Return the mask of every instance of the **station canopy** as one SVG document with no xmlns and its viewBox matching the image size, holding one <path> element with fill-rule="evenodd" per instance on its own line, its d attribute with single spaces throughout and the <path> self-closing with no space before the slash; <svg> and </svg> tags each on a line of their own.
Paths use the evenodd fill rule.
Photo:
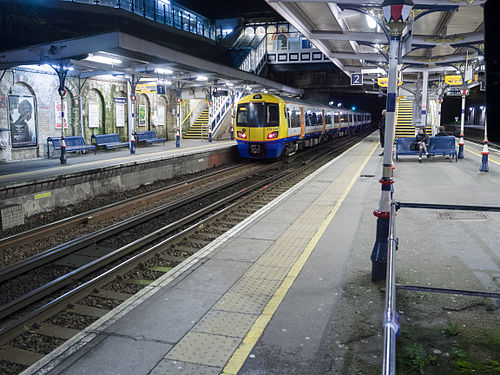
<svg viewBox="0 0 500 375">
<path fill-rule="evenodd" d="M 338 68 L 351 77 L 353 73 L 363 73 L 364 85 L 377 82 L 378 78 L 387 74 L 389 48 L 388 29 L 385 25 L 382 6 L 383 0 L 348 0 L 336 1 L 314 0 L 266 0 L 271 7 L 294 26 L 332 61 Z M 417 73 L 425 69 L 429 71 L 431 81 L 442 79 L 443 73 L 463 72 L 465 63 L 479 73 L 484 67 L 484 8 L 485 0 L 413 0 L 414 5 L 412 9 L 402 36 L 400 65 L 403 82 L 412 83 L 417 79 Z"/>
<path fill-rule="evenodd" d="M 119 31 L 115 31 L 89 36 L 84 36 L 5 51 L 0 54 L 0 69 L 12 68 L 20 66 L 52 70 L 52 66 L 63 66 L 69 70 L 68 74 L 82 78 L 105 76 L 117 79 L 130 79 L 132 74 L 141 78 L 141 83 L 154 80 L 165 83 L 167 87 L 176 88 L 178 84 L 185 88 L 207 87 L 254 91 L 259 90 L 291 97 L 300 96 L 304 91 L 265 78 L 212 61 L 206 60 L 177 50 Z"/>
</svg>

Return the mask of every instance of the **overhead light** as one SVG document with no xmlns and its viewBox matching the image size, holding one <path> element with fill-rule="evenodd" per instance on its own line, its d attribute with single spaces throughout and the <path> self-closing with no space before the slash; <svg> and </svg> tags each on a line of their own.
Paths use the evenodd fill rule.
<svg viewBox="0 0 500 375">
<path fill-rule="evenodd" d="M 157 80 L 157 78 L 141 78 L 140 81 L 143 82 L 156 82 Z"/>
<path fill-rule="evenodd" d="M 376 28 L 377 24 L 376 20 L 372 17 L 374 16 L 366 15 L 366 20 L 369 28 Z"/>
<path fill-rule="evenodd" d="M 159 2 L 166 5 L 170 5 L 170 1 L 168 0 L 158 0 Z"/>
<path fill-rule="evenodd" d="M 231 87 L 233 86 L 233 83 L 231 82 L 226 82 L 226 86 Z"/>
<path fill-rule="evenodd" d="M 89 55 L 85 60 L 100 63 L 112 65 L 121 64 L 122 60 L 105 56 L 89 54 Z"/>
<path fill-rule="evenodd" d="M 164 68 L 155 68 L 155 72 L 159 74 L 172 74 L 173 72 L 172 70 Z"/>
<path fill-rule="evenodd" d="M 164 80 L 159 82 L 162 84 L 169 85 L 173 84 L 172 83 L 172 81 L 168 80 Z"/>
<path fill-rule="evenodd" d="M 337 102 L 337 107 L 341 107 L 342 105 L 343 104 L 339 102 L 338 104 Z"/>
<path fill-rule="evenodd" d="M 208 77 L 202 75 L 198 75 L 196 79 L 196 81 L 207 81 L 208 79 Z"/>
</svg>

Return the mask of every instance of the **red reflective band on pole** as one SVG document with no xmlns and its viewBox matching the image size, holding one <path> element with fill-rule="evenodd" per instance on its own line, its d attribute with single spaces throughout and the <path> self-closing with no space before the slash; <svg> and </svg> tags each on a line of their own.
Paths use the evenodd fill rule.
<svg viewBox="0 0 500 375">
<path fill-rule="evenodd" d="M 390 185 L 394 183 L 394 181 L 392 180 L 388 180 L 380 179 L 379 182 L 383 185 Z"/>
<path fill-rule="evenodd" d="M 383 212 L 376 210 L 374 210 L 373 213 L 373 215 L 379 218 L 384 219 L 389 219 L 390 217 L 390 212 Z"/>
</svg>

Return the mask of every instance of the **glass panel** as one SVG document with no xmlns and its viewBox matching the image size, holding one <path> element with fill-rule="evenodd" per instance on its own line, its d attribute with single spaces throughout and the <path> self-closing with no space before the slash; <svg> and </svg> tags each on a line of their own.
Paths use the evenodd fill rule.
<svg viewBox="0 0 500 375">
<path fill-rule="evenodd" d="M 267 104 L 266 109 L 266 125 L 269 126 L 278 126 L 279 124 L 279 105 L 277 104 Z"/>
<path fill-rule="evenodd" d="M 264 127 L 265 111 L 265 103 L 247 103 L 243 104 L 239 104 L 237 114 L 237 126 L 258 127 Z"/>
</svg>

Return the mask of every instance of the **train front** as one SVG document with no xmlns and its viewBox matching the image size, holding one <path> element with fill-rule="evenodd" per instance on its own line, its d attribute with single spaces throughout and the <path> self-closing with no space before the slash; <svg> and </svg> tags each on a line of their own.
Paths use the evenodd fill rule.
<svg viewBox="0 0 500 375">
<path fill-rule="evenodd" d="M 284 111 L 285 102 L 281 99 L 273 95 L 261 93 L 263 94 L 254 94 L 243 97 L 239 102 L 237 107 L 236 124 L 236 138 L 240 155 L 245 158 L 265 159 L 276 158 L 280 157 L 283 151 L 287 128 L 285 124 Z"/>
</svg>

